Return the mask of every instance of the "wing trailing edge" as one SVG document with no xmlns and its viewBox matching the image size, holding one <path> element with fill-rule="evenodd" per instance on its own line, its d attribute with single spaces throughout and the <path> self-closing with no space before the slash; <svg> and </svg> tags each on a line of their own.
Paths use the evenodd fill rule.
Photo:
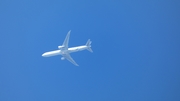
<svg viewBox="0 0 180 101">
<path fill-rule="evenodd" d="M 66 53 L 68 54 L 63 54 L 62 56 L 70 62 L 76 66 L 79 66 L 73 59 L 70 55 L 71 54 Z"/>
<path fill-rule="evenodd" d="M 68 45 L 70 36 L 71 29 L 67 34 L 62 46 L 66 49 L 68 49 Z"/>
</svg>

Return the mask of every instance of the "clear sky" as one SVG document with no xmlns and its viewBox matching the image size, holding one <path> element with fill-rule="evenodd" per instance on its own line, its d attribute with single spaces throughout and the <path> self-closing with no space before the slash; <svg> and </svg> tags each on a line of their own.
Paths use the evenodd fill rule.
<svg viewBox="0 0 180 101">
<path fill-rule="evenodd" d="M 180 0 L 134 0 L 79 0 L 1 0 L 0 3 L 0 64 L 0 101 L 180 101 Z M 73 46 L 84 45 L 89 38 L 93 41 L 92 45 L 93 53 L 86 51 L 79 52 L 70 54 L 73 58 L 80 66 L 78 68 L 66 60 L 61 61 L 61 56 L 45 58 L 40 56 L 45 52 L 57 49 L 57 46 L 62 44 L 66 35 L 69 30 L 71 30 L 69 46 Z"/>
</svg>

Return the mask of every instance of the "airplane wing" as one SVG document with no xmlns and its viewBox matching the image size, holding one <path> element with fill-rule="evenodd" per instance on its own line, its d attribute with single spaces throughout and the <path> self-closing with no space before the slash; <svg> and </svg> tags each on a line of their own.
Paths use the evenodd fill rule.
<svg viewBox="0 0 180 101">
<path fill-rule="evenodd" d="M 72 58 L 70 55 L 71 54 L 63 54 L 62 56 L 66 59 L 72 63 L 77 66 L 79 66 Z"/>
<path fill-rule="evenodd" d="M 68 49 L 68 44 L 70 35 L 71 29 L 67 34 L 62 46 L 64 46 L 65 49 Z"/>
</svg>

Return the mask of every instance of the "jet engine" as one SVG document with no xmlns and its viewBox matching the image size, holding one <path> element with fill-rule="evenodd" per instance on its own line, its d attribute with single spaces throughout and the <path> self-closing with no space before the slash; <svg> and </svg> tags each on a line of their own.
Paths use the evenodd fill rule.
<svg viewBox="0 0 180 101">
<path fill-rule="evenodd" d="M 58 46 L 59 50 L 60 49 L 64 48 L 64 46 Z"/>
<path fill-rule="evenodd" d="M 61 60 L 65 60 L 65 58 L 63 57 L 61 57 Z"/>
</svg>

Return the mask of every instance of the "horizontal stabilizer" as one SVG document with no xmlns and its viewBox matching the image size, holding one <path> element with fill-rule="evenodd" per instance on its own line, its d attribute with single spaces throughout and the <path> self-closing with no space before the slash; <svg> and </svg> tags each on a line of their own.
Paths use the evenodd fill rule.
<svg viewBox="0 0 180 101">
<path fill-rule="evenodd" d="M 86 44 L 86 45 L 88 48 L 87 49 L 88 51 L 93 52 L 91 48 L 91 46 L 92 40 L 91 42 L 89 38 Z"/>
</svg>

